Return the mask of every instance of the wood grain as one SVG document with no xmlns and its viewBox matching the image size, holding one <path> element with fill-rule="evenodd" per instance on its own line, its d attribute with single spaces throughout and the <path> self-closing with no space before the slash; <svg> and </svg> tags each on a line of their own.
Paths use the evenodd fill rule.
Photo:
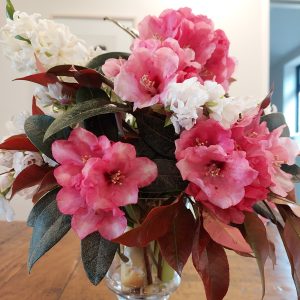
<svg viewBox="0 0 300 300">
<path fill-rule="evenodd" d="M 34 267 L 31 274 L 28 274 L 26 263 L 31 231 L 24 223 L 10 223 L 0 222 L 0 300 L 112 300 L 116 298 L 106 287 L 103 281 L 97 288 L 90 284 L 85 275 L 80 259 L 80 242 L 73 232 L 68 233 L 65 238 L 45 255 Z M 261 299 L 261 285 L 259 272 L 254 258 L 241 257 L 231 251 L 227 251 L 230 267 L 231 284 L 225 300 L 256 300 Z M 268 226 L 270 238 L 276 242 L 278 260 L 274 270 L 271 261 L 267 262 L 266 270 L 267 284 L 266 300 L 297 300 L 290 273 L 290 269 L 279 238 L 273 226 Z M 201 280 L 193 268 L 190 259 L 184 270 L 181 284 L 177 291 L 171 296 L 171 300 L 195 300 L 205 299 L 205 295 Z"/>
</svg>

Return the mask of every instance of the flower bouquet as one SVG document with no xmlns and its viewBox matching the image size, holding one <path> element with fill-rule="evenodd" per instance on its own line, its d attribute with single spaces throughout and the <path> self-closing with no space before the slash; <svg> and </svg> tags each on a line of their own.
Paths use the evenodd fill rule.
<svg viewBox="0 0 300 300">
<path fill-rule="evenodd" d="M 274 222 L 281 236 L 290 262 L 295 285 L 299 286 L 300 270 L 298 266 L 300 249 L 300 210 L 295 202 L 293 182 L 299 179 L 299 167 L 294 163 L 299 151 L 296 142 L 291 139 L 283 115 L 270 110 L 271 93 L 263 100 L 246 97 L 232 97 L 227 93 L 236 63 L 229 55 L 229 42 L 223 30 L 215 30 L 212 20 L 202 15 L 194 15 L 190 9 L 166 10 L 158 17 L 148 16 L 138 25 L 138 31 L 117 25 L 133 37 L 131 53 L 104 53 L 99 49 L 90 49 L 64 26 L 36 15 L 16 12 L 11 2 L 7 1 L 7 24 L 0 30 L 4 51 L 17 69 L 28 74 L 17 80 L 27 80 L 39 84 L 32 101 L 32 114 L 24 121 L 24 129 L 0 143 L 2 167 L 6 170 L 1 174 L 1 205 L 9 220 L 13 215 L 8 201 L 17 193 L 24 190 L 30 192 L 34 205 L 27 222 L 33 229 L 28 261 L 28 270 L 72 228 L 81 240 L 82 261 L 89 280 L 96 286 L 106 275 L 108 286 L 117 294 L 128 299 L 164 299 L 179 285 L 179 277 L 190 255 L 196 270 L 204 283 L 207 299 L 214 300 L 224 299 L 229 285 L 229 268 L 225 250 L 231 250 L 243 256 L 255 256 L 260 269 L 264 294 L 264 265 L 268 257 L 275 263 L 274 245 L 269 241 L 265 227 L 265 222 Z"/>
</svg>

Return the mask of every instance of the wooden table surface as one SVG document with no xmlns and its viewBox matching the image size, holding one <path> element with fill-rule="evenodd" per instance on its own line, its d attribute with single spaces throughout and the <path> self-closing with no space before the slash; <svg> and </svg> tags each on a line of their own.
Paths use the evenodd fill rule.
<svg viewBox="0 0 300 300">
<path fill-rule="evenodd" d="M 27 228 L 25 224 L 20 222 L 10 223 L 0 222 L 0 300 L 7 300 L 97 300 L 112 300 L 117 298 L 106 288 L 104 281 L 97 288 L 91 285 L 85 275 L 80 259 L 80 243 L 75 234 L 71 231 L 33 267 L 32 273 L 28 276 L 26 263 L 28 247 L 32 228 Z M 241 257 L 229 251 L 228 252 L 230 267 L 231 284 L 225 300 L 261 300 L 261 286 L 259 272 L 254 258 Z M 274 270 L 271 262 L 267 262 L 266 270 L 267 284 L 267 291 L 264 299 L 271 300 L 292 300 L 297 299 L 291 279 L 289 266 L 272 227 L 268 226 L 271 238 L 276 240 L 278 260 Z M 170 300 L 204 300 L 205 296 L 202 283 L 189 260 L 184 272 L 179 289 L 171 296 Z"/>
</svg>

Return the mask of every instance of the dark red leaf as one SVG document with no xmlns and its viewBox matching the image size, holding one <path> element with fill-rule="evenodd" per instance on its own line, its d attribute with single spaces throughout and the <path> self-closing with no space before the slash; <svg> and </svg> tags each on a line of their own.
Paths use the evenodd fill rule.
<svg viewBox="0 0 300 300">
<path fill-rule="evenodd" d="M 48 74 L 58 76 L 74 77 L 74 74 L 81 70 L 87 69 L 85 67 L 72 65 L 60 65 L 50 68 L 47 72 Z"/>
<path fill-rule="evenodd" d="M 181 207 L 181 203 L 182 199 L 180 199 L 170 205 L 163 206 L 157 207 L 151 210 L 141 225 L 125 233 L 113 241 L 114 242 L 122 244 L 126 246 L 133 247 L 143 247 L 147 246 L 149 242 L 153 241 L 158 239 L 164 235 L 169 231 L 172 226 L 172 223 L 178 212 L 178 207 Z"/>
<path fill-rule="evenodd" d="M 203 282 L 207 299 L 208 300 L 222 300 L 226 294 L 228 290 L 229 284 L 229 266 L 226 254 L 224 248 L 220 245 L 214 242 L 209 236 L 204 229 L 201 223 L 199 223 L 193 244 L 192 252 L 192 256 L 193 264 L 195 268 L 199 274 Z"/>
<path fill-rule="evenodd" d="M 181 201 L 181 206 L 178 210 L 177 214 L 173 220 L 170 230 L 165 235 L 158 239 L 161 251 L 163 256 L 170 266 L 180 275 L 191 253 L 192 249 L 193 242 L 195 234 L 195 220 L 191 211 L 186 208 L 183 201 Z"/>
<path fill-rule="evenodd" d="M 18 192 L 22 190 L 39 184 L 42 180 L 46 173 L 48 173 L 50 168 L 47 166 L 38 166 L 34 164 L 33 164 L 24 169 L 16 178 L 13 183 L 12 188 L 12 193 L 11 198 Z"/>
<path fill-rule="evenodd" d="M 0 144 L 0 149 L 7 150 L 15 150 L 26 151 L 39 152 L 37 148 L 33 145 L 25 134 L 18 134 L 20 135 L 15 135 L 10 137 Z"/>
<path fill-rule="evenodd" d="M 252 252 L 251 248 L 242 235 L 240 231 L 236 228 L 226 224 L 222 222 L 217 218 L 212 216 L 209 211 L 203 211 L 203 226 L 206 231 L 215 242 L 227 248 L 240 252 L 250 253 Z"/>
<path fill-rule="evenodd" d="M 37 106 L 36 102 L 36 98 L 34 97 L 33 96 L 32 103 L 32 115 L 44 115 L 44 112 Z"/>
<path fill-rule="evenodd" d="M 17 80 L 23 80 L 33 82 L 41 85 L 47 87 L 49 83 L 50 84 L 53 84 L 59 82 L 58 78 L 53 74 L 46 72 L 44 73 L 39 73 L 27 76 L 20 78 L 14 79 Z"/>
<path fill-rule="evenodd" d="M 41 182 L 39 186 L 32 199 L 32 202 L 35 203 L 39 201 L 42 197 L 50 191 L 54 189 L 58 186 L 58 184 L 55 178 L 53 173 L 54 169 L 52 169 L 47 173 L 46 173 Z"/>
<path fill-rule="evenodd" d="M 270 105 L 272 96 L 274 91 L 274 86 L 273 84 L 268 94 L 262 102 L 260 106 L 260 109 L 264 109 L 268 107 Z"/>
<path fill-rule="evenodd" d="M 77 81 L 79 84 L 79 85 L 90 88 L 100 88 L 103 81 L 103 76 L 99 73 L 96 71 L 92 69 L 86 69 L 74 73 L 74 77 Z"/>
<path fill-rule="evenodd" d="M 274 256 L 270 252 L 272 246 L 270 244 L 268 240 L 267 233 L 264 225 L 257 215 L 254 213 L 250 213 L 246 212 L 245 215 L 244 227 L 246 232 L 246 238 L 252 248 L 256 258 L 260 272 L 261 276 L 262 288 L 262 299 L 265 294 L 265 280 L 264 269 L 265 263 L 268 257 L 272 258 Z"/>
</svg>

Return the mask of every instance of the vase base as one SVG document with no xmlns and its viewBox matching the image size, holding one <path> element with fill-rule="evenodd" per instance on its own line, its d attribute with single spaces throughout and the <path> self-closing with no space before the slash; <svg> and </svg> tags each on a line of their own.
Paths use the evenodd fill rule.
<svg viewBox="0 0 300 300">
<path fill-rule="evenodd" d="M 169 299 L 169 295 L 165 296 L 152 296 L 154 295 L 148 296 L 142 296 L 134 295 L 136 296 L 131 295 L 127 295 L 121 296 L 122 295 L 117 295 L 117 299 L 120 300 L 167 300 Z"/>
</svg>

